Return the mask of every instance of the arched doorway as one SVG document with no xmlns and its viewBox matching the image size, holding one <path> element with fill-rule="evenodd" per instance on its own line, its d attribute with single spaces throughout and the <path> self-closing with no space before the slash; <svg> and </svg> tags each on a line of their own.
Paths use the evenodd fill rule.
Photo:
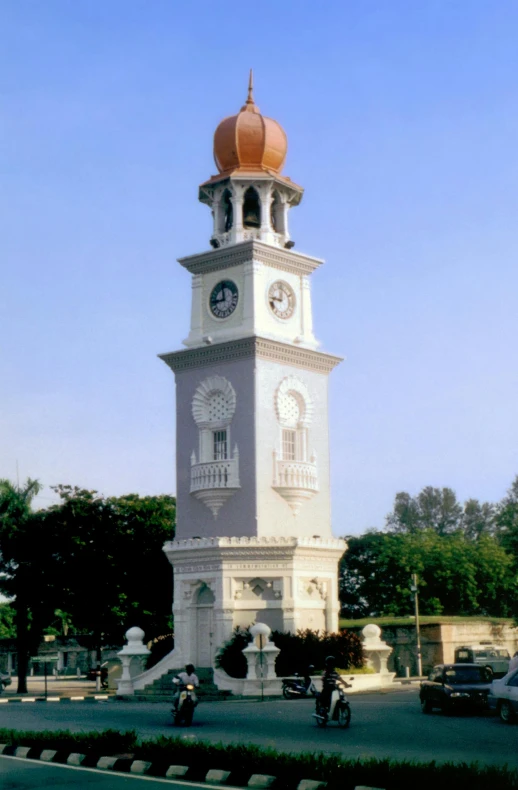
<svg viewBox="0 0 518 790">
<path fill-rule="evenodd" d="M 212 650 L 213 634 L 213 614 L 215 597 L 213 593 L 206 584 L 202 584 L 198 592 L 195 603 L 196 609 L 196 650 L 195 663 L 197 667 L 211 667 L 213 662 Z"/>
</svg>

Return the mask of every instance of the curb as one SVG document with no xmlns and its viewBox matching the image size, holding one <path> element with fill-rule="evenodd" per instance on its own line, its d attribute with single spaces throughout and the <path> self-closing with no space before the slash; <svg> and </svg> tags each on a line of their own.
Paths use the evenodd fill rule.
<svg viewBox="0 0 518 790">
<path fill-rule="evenodd" d="M 41 696 L 27 697 L 0 697 L 0 704 L 15 703 L 34 703 L 71 702 L 82 701 L 89 702 L 103 702 L 113 698 L 113 695 L 94 695 L 90 696 L 78 695 L 74 695 L 69 697 L 61 696 L 49 696 L 45 697 Z"/>
<path fill-rule="evenodd" d="M 15 746 L 0 743 L 0 755 L 71 766 L 104 770 L 143 776 L 150 776 L 175 780 L 189 781 L 189 772 L 192 766 L 170 765 L 165 770 L 163 766 L 128 756 L 108 756 L 94 757 L 75 752 L 67 753 L 52 749 L 44 749 L 28 746 Z M 224 786 L 231 775 L 230 771 L 219 769 L 209 769 L 203 780 L 195 779 L 196 783 L 204 782 L 216 786 Z M 268 790 L 277 780 L 276 776 L 257 774 L 252 774 L 247 783 L 246 787 L 255 790 Z M 297 786 L 297 790 L 325 790 L 327 783 L 318 780 L 302 779 Z M 357 786 L 354 790 L 381 790 L 364 786 Z"/>
</svg>

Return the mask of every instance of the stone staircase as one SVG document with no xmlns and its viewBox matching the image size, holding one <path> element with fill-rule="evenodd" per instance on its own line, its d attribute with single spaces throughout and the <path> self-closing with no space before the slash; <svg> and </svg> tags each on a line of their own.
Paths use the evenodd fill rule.
<svg viewBox="0 0 518 790">
<path fill-rule="evenodd" d="M 173 696 L 176 691 L 176 686 L 173 682 L 174 678 L 182 669 L 171 670 L 156 680 L 148 686 L 136 692 L 133 699 L 137 701 L 156 702 L 165 702 L 172 701 Z M 197 691 L 197 695 L 200 702 L 205 701 L 223 701 L 233 694 L 229 691 L 220 691 L 214 683 L 213 678 L 214 673 L 212 668 L 197 668 L 196 673 L 200 681 L 200 687 Z"/>
</svg>

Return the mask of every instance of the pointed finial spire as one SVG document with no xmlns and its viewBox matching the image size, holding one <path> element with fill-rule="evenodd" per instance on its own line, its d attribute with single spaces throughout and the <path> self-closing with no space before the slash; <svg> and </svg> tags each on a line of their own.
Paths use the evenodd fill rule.
<svg viewBox="0 0 518 790">
<path fill-rule="evenodd" d="M 246 111 L 250 112 L 259 113 L 259 110 L 255 104 L 253 96 L 253 71 L 254 70 L 250 69 L 248 89 L 248 93 L 246 102 L 241 109 L 241 111 Z"/>
<path fill-rule="evenodd" d="M 254 102 L 253 95 L 253 69 L 250 69 L 249 78 L 248 92 L 247 103 L 252 103 Z"/>
</svg>

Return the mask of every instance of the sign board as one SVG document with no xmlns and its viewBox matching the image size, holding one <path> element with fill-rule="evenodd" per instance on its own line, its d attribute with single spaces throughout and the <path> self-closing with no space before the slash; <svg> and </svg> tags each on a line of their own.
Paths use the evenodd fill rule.
<svg viewBox="0 0 518 790">
<path fill-rule="evenodd" d="M 47 663 L 53 661 L 57 661 L 59 657 L 59 653 L 48 653 L 48 654 L 37 656 L 31 656 L 30 659 L 32 662 L 39 663 Z"/>
</svg>

